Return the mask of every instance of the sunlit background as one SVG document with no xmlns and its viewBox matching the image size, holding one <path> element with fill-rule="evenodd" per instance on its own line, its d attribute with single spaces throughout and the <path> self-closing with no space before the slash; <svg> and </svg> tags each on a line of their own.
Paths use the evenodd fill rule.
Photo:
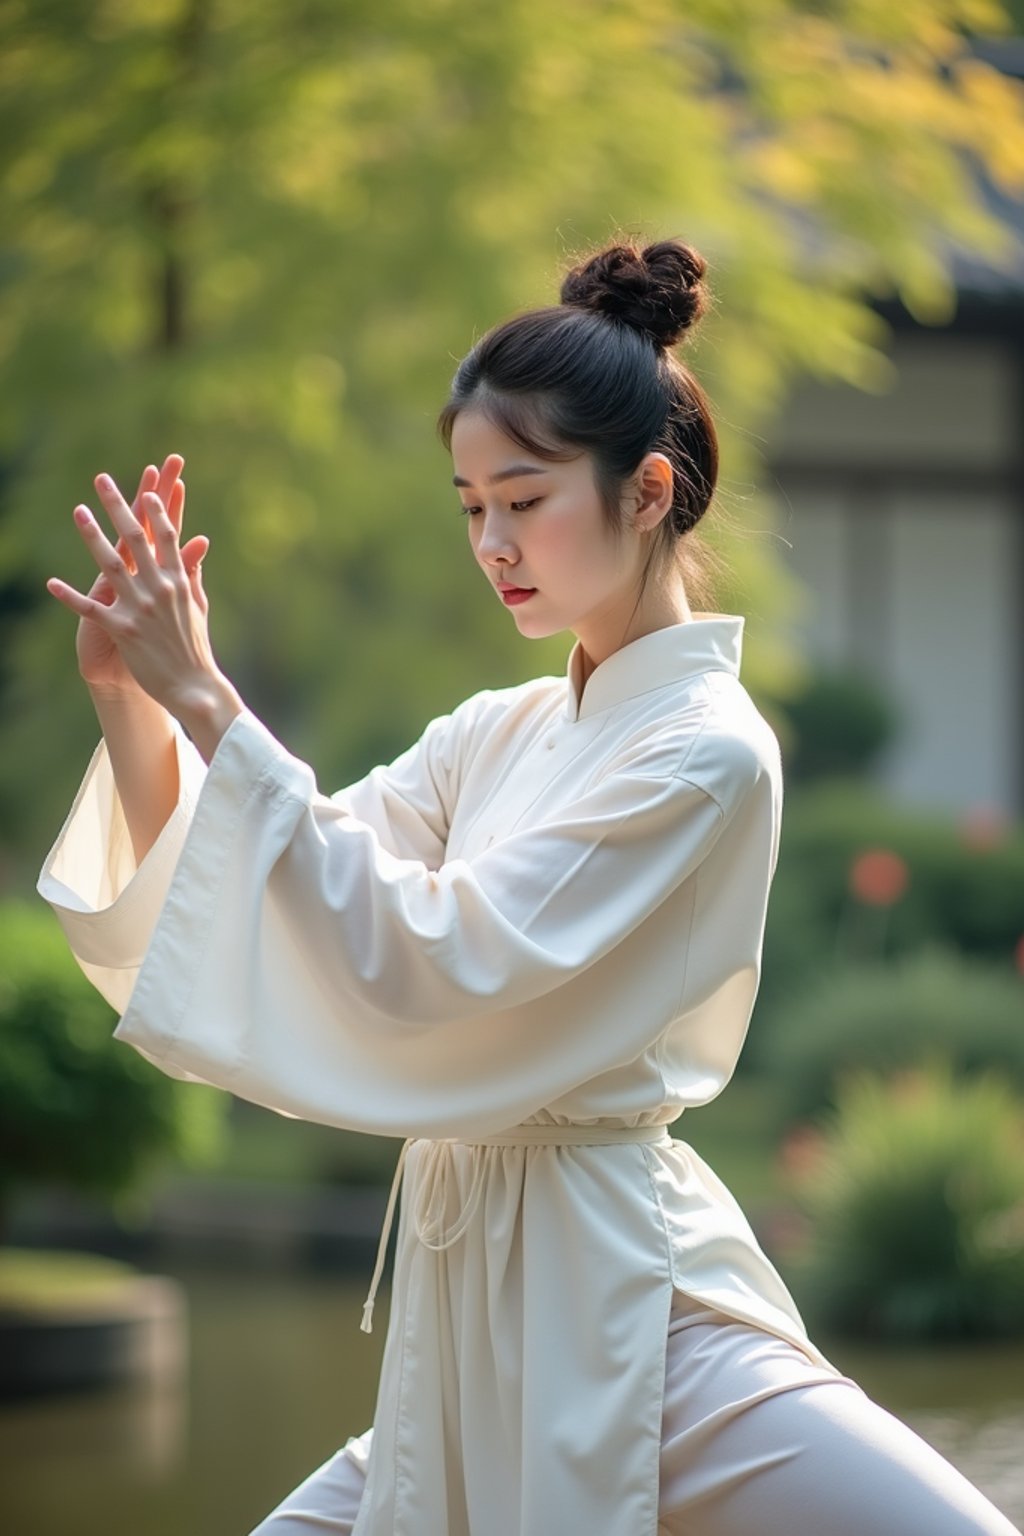
<svg viewBox="0 0 1024 1536">
<path fill-rule="evenodd" d="M 357 1327 L 397 1144 L 282 1118 L 213 1090 L 173 1082 L 109 1038 L 115 1017 L 80 973 L 34 884 L 99 736 L 74 660 L 74 620 L 43 585 L 55 573 L 84 589 L 96 573 L 70 515 L 102 469 L 132 491 L 145 463 L 185 455 L 185 533 L 210 535 L 204 572 L 216 658 L 251 707 L 331 792 L 402 751 L 431 719 L 474 691 L 564 669 L 572 635 L 526 642 L 476 570 L 434 422 L 458 359 L 490 324 L 556 298 L 564 266 L 611 237 L 681 237 L 705 254 L 715 304 L 684 356 L 710 393 L 723 449 L 718 496 L 698 535 L 722 564 L 713 607 L 747 615 L 742 678 L 782 741 L 788 797 L 757 1004 L 741 1068 L 721 1100 L 676 1124 L 733 1188 L 832 1358 L 936 1443 L 1018 1524 L 1024 1517 L 1024 523 L 1024 5 L 984 0 L 488 0 L 95 0 L 14 0 L 0 8 L 0 740 L 0 1529 L 12 1536 L 219 1536 L 248 1530 L 306 1473 L 371 1421 L 384 1322 L 368 1337 Z"/>
</svg>

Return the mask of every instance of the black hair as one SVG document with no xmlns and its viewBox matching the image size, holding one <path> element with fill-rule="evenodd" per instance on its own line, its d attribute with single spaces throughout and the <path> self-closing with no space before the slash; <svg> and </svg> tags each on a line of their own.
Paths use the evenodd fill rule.
<svg viewBox="0 0 1024 1536">
<path fill-rule="evenodd" d="M 559 305 L 530 309 L 489 329 L 459 364 L 436 427 L 449 451 L 455 418 L 465 408 L 479 409 L 504 434 L 537 457 L 558 461 L 589 451 L 606 523 L 617 534 L 622 533 L 622 486 L 650 451 L 663 453 L 673 466 L 673 505 L 657 527 L 640 586 L 639 604 L 651 565 L 670 551 L 680 558 L 690 595 L 711 607 L 708 561 L 694 554 L 691 535 L 712 501 L 720 465 L 717 436 L 706 394 L 688 367 L 671 351 L 705 313 L 711 301 L 703 255 L 679 240 L 662 240 L 642 247 L 632 241 L 608 245 L 575 264 L 562 280 Z"/>
</svg>

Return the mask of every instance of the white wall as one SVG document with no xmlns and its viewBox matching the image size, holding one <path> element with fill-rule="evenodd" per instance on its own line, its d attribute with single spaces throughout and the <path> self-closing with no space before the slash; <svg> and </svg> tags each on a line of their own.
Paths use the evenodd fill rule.
<svg viewBox="0 0 1024 1536">
<path fill-rule="evenodd" d="M 981 801 L 1013 812 L 1015 755 L 1022 701 L 1014 694 L 1017 660 L 1006 643 L 1013 634 L 1014 579 L 1013 508 L 992 495 L 976 498 L 969 506 L 959 499 L 932 495 L 925 502 L 904 492 L 894 506 L 891 543 L 894 589 L 899 599 L 891 611 L 890 683 L 907 717 L 907 734 L 885 769 L 885 781 L 904 796 L 953 807 Z"/>
</svg>

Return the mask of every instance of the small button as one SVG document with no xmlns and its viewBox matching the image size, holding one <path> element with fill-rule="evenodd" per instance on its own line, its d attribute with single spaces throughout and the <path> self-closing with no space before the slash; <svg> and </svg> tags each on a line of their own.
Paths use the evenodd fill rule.
<svg viewBox="0 0 1024 1536">
<path fill-rule="evenodd" d="M 553 749 L 556 745 L 556 740 L 553 738 L 549 738 L 546 743 L 546 747 L 549 749 Z"/>
</svg>

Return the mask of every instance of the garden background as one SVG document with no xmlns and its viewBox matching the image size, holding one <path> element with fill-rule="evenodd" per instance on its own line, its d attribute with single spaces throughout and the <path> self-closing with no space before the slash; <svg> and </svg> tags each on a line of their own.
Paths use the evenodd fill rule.
<svg viewBox="0 0 1024 1536">
<path fill-rule="evenodd" d="M 0 1317 L 77 1304 L 84 1288 L 118 1284 L 114 1258 L 178 1277 L 192 1317 L 191 1359 L 172 1384 L 66 1391 L 0 1408 L 0 1496 L 20 1536 L 49 1536 L 73 1509 L 85 1536 L 114 1508 L 137 1531 L 242 1529 L 370 1417 L 376 1350 L 350 1325 L 398 1144 L 301 1123 L 166 1077 L 109 1038 L 115 1017 L 80 974 L 33 883 L 99 736 L 74 660 L 74 619 L 44 591 L 49 574 L 87 587 L 90 561 L 70 517 L 102 468 L 133 488 L 145 463 L 185 455 L 186 533 L 210 535 L 204 571 L 216 657 L 248 703 L 332 791 L 400 753 L 431 719 L 477 689 L 563 670 L 572 636 L 525 644 L 476 572 L 434 422 L 456 362 L 491 322 L 556 297 L 560 271 L 578 253 L 617 234 L 682 237 L 706 254 L 715 304 L 687 358 L 711 395 L 723 446 L 720 489 L 702 537 L 720 572 L 713 607 L 747 615 L 742 679 L 780 735 L 787 787 L 782 848 L 769 911 L 762 982 L 741 1067 L 722 1098 L 674 1127 L 710 1161 L 744 1205 L 816 1329 L 904 1363 L 884 1388 L 895 1406 L 908 1379 L 951 1408 L 930 1430 L 1020 1522 L 1024 1493 L 1000 1448 L 1024 1407 L 1024 831 L 1019 814 L 980 818 L 893 797 L 876 768 L 901 723 L 884 688 L 795 646 L 786 619 L 807 597 L 781 537 L 786 508 L 764 476 L 765 449 L 794 388 L 836 384 L 883 397 L 892 384 L 890 306 L 938 330 L 956 313 L 955 255 L 1019 274 L 1021 237 L 981 189 L 1024 204 L 1024 86 L 985 49 L 1022 40 L 1024 7 L 979 0 L 926 3 L 659 0 L 331 3 L 327 0 L 104 0 L 86 9 L 40 2 L 0 6 L 0 159 L 5 217 L 0 245 L 0 898 Z M 228 1426 L 262 1391 L 282 1406 L 236 1447 Z M 1014 1379 L 981 1391 L 1007 1348 Z"/>
</svg>

